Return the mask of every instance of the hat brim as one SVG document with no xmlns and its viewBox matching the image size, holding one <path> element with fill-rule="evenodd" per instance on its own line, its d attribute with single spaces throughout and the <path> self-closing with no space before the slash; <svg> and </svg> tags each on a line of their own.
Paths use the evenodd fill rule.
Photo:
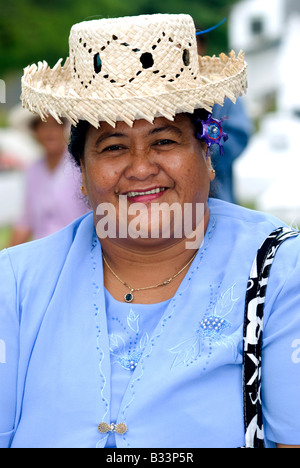
<svg viewBox="0 0 300 468">
<path fill-rule="evenodd" d="M 79 120 L 86 120 L 97 129 L 103 120 L 114 126 L 119 119 L 131 126 L 136 119 L 144 119 L 152 123 L 155 117 L 164 117 L 172 121 L 176 114 L 186 112 L 191 113 L 198 108 L 203 108 L 210 111 L 215 104 L 223 104 L 226 97 L 235 102 L 237 97 L 245 93 L 247 86 L 247 64 L 244 59 L 244 55 L 241 51 L 237 56 L 232 52 L 228 55 L 222 54 L 218 57 L 199 57 L 200 79 L 201 85 L 195 88 L 183 89 L 177 89 L 173 84 L 168 85 L 168 92 L 156 94 L 144 86 L 137 92 L 124 93 L 121 88 L 120 97 L 104 98 L 99 94 L 94 93 L 81 96 L 72 89 L 72 73 L 69 58 L 62 67 L 60 59 L 52 70 L 45 61 L 25 68 L 22 80 L 22 105 L 29 110 L 38 114 L 44 121 L 50 114 L 60 123 L 60 118 L 65 117 L 75 126 Z"/>
</svg>

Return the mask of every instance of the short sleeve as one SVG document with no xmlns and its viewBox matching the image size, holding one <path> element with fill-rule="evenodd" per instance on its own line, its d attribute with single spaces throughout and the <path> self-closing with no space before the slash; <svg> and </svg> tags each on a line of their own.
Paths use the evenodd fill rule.
<svg viewBox="0 0 300 468">
<path fill-rule="evenodd" d="M 300 445 L 300 260 L 299 256 L 300 236 L 294 240 L 288 240 L 280 247 L 273 264 L 270 277 L 266 299 L 266 306 L 262 361 L 262 392 L 263 410 L 265 422 L 265 436 L 268 441 L 289 445 Z"/>
<path fill-rule="evenodd" d="M 17 311 L 16 288 L 16 283 L 9 256 L 8 251 L 4 251 L 0 253 L 0 448 L 8 448 L 14 433 L 14 426 L 16 407 L 17 381 L 18 358 L 19 352 L 19 323 Z"/>
</svg>

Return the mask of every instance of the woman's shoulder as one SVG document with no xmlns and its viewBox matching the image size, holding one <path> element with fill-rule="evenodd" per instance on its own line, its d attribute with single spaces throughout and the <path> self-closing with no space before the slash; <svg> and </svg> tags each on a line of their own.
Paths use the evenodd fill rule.
<svg viewBox="0 0 300 468">
<path fill-rule="evenodd" d="M 71 248 L 76 244 L 76 248 L 80 248 L 81 243 L 78 238 L 83 236 L 83 231 L 89 231 L 93 236 L 93 218 L 92 213 L 88 213 L 77 219 L 69 225 L 61 230 L 51 235 L 41 239 L 33 241 L 3 250 L 0 254 L 0 263 L 5 259 L 9 258 L 11 264 L 14 271 L 19 272 L 28 272 L 31 270 L 35 271 L 35 274 L 42 270 L 47 270 L 50 266 L 58 268 L 65 260 Z"/>
<path fill-rule="evenodd" d="M 210 214 L 217 218 L 230 221 L 228 222 L 234 222 L 234 224 L 242 226 L 259 225 L 265 225 L 267 229 L 275 229 L 281 226 L 287 227 L 287 224 L 283 221 L 270 214 L 258 211 L 251 209 L 235 204 L 230 203 L 217 199 L 213 199 L 209 199 L 209 204 Z"/>
<path fill-rule="evenodd" d="M 240 249 L 245 250 L 253 255 L 271 233 L 281 227 L 287 228 L 296 231 L 296 230 L 290 227 L 283 221 L 267 213 L 256 211 L 216 199 L 209 199 L 210 216 L 214 218 L 217 229 L 217 238 L 219 242 L 229 246 L 233 251 L 235 246 L 240 256 Z M 299 262 L 300 256 L 300 235 L 292 237 L 287 242 L 283 242 L 277 255 L 275 264 L 284 266 L 282 270 L 293 268 Z"/>
</svg>

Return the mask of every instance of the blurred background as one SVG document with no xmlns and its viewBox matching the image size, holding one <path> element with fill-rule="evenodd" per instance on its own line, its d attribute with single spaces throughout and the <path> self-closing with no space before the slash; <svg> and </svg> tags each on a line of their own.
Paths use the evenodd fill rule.
<svg viewBox="0 0 300 468">
<path fill-rule="evenodd" d="M 224 146 L 225 155 L 220 163 L 216 162 L 217 173 L 220 177 L 220 186 L 216 196 L 249 207 L 272 213 L 293 226 L 300 226 L 300 190 L 299 175 L 300 97 L 299 76 L 300 26 L 300 0 L 167 0 L 163 2 L 156 0 L 100 0 L 0 0 L 0 249 L 11 243 L 12 230 L 24 213 L 26 201 L 26 171 L 44 157 L 44 149 L 32 133 L 25 118 L 19 111 L 20 85 L 23 68 L 30 64 L 45 59 L 52 68 L 60 57 L 68 57 L 68 39 L 70 28 L 74 23 L 93 18 L 156 13 L 188 13 L 193 17 L 198 28 L 203 30 L 211 27 L 226 17 L 227 21 L 220 27 L 201 37 L 202 53 L 212 55 L 241 49 L 245 51 L 249 69 L 249 89 L 246 97 L 241 99 L 240 108 L 243 118 L 234 115 L 228 121 L 228 133 L 233 132 L 232 143 L 237 142 L 234 148 L 230 149 L 230 138 Z M 231 107 L 223 110 L 217 109 L 215 116 L 220 117 L 231 114 Z M 231 196 L 221 190 L 223 182 L 230 185 Z"/>
</svg>

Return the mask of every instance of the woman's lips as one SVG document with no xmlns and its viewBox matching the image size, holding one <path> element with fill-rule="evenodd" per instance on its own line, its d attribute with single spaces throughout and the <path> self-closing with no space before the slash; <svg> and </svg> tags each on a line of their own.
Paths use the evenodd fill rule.
<svg viewBox="0 0 300 468">
<path fill-rule="evenodd" d="M 161 197 L 167 189 L 166 187 L 158 187 L 156 188 L 143 190 L 130 191 L 125 194 L 129 200 L 130 201 L 136 203 L 145 203 L 150 202 L 157 199 Z"/>
</svg>

